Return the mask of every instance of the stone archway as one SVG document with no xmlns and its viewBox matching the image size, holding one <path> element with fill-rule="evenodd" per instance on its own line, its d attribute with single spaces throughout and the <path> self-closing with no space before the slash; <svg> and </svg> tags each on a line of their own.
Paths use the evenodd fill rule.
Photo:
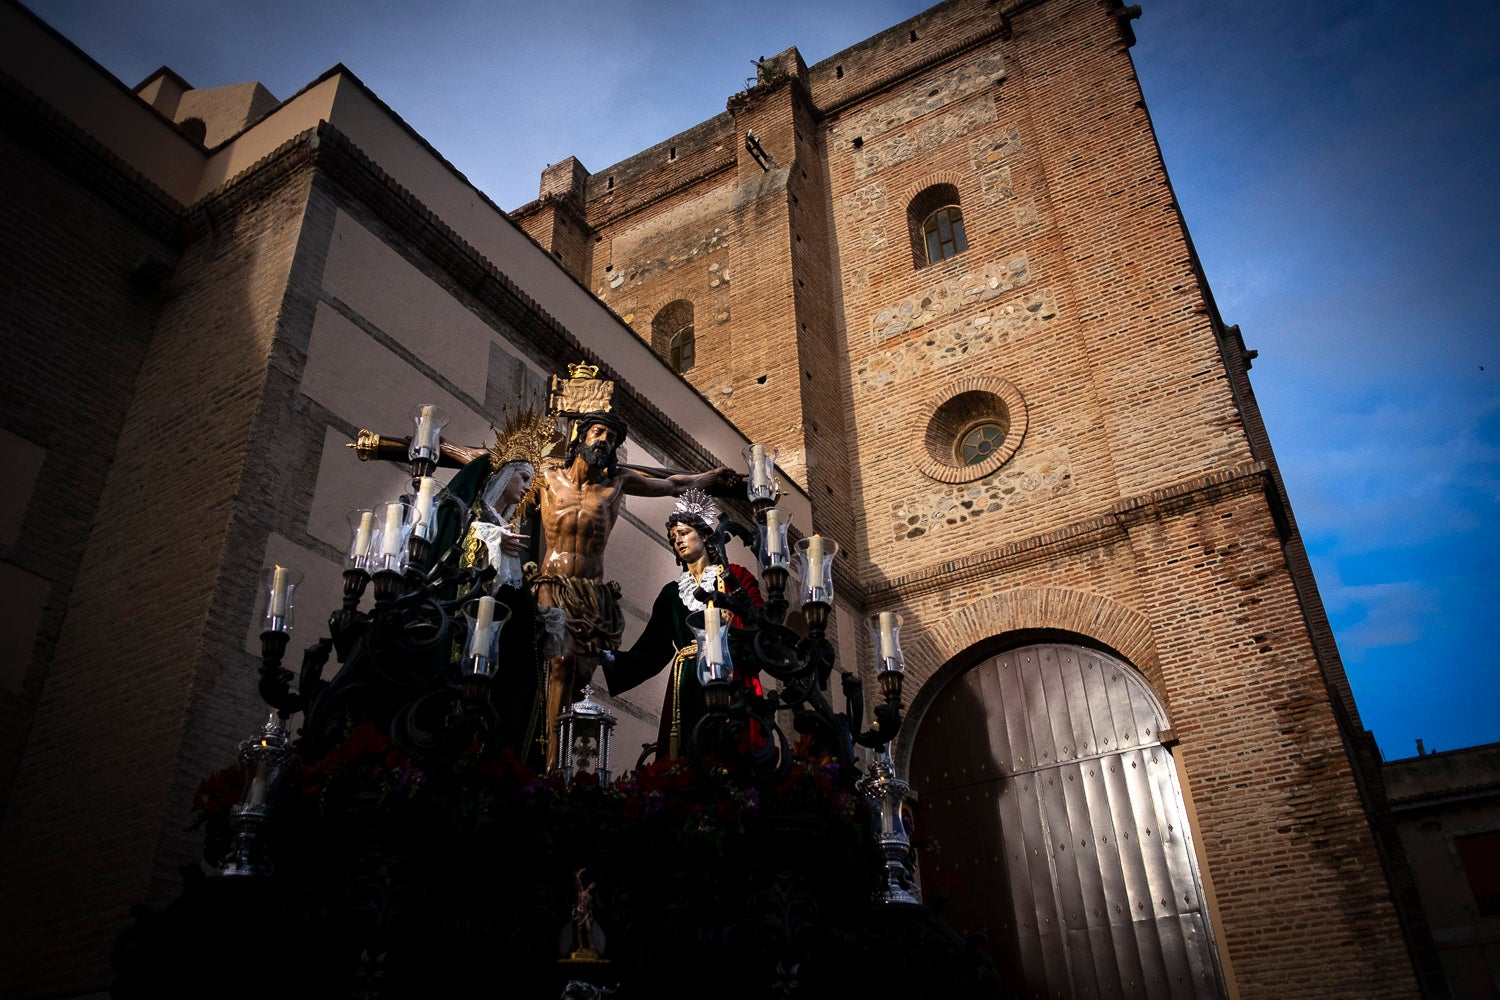
<svg viewBox="0 0 1500 1000">
<path fill-rule="evenodd" d="M 922 852 L 922 885 L 926 898 L 948 897 L 945 915 L 959 932 L 982 934 L 995 961 L 1025 997 L 1219 998 L 1225 994 L 1181 789 L 1163 734 L 1170 726 L 1160 701 L 1139 673 L 1115 656 L 1079 646 L 1052 643 L 1020 647 L 989 657 L 948 682 L 933 699 L 912 741 L 910 777 L 919 794 L 918 833 L 936 838 L 941 850 Z"/>
</svg>

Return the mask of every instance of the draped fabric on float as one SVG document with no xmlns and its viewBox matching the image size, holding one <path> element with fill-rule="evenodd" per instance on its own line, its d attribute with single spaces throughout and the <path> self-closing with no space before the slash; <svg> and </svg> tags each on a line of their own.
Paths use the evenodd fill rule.
<svg viewBox="0 0 1500 1000">
<path fill-rule="evenodd" d="M 1025 997 L 1218 998 L 1225 996 L 1177 773 L 1160 734 L 1170 726 L 1159 701 L 1135 669 L 1107 654 L 1067 644 L 1025 646 L 985 660 L 952 681 L 938 694 L 916 731 L 910 777 L 920 796 L 916 834 L 936 839 L 940 851 L 921 852 L 924 899 L 950 898 L 943 914 L 959 932 L 983 934 L 993 957 Z"/>
</svg>

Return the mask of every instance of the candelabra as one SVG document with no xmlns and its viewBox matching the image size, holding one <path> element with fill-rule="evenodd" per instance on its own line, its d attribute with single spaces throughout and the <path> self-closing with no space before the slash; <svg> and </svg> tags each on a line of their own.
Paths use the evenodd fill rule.
<svg viewBox="0 0 1500 1000">
<path fill-rule="evenodd" d="M 230 819 L 235 838 L 220 871 L 227 875 L 261 875 L 271 870 L 260 841 L 283 773 L 294 760 L 317 761 L 347 735 L 352 725 L 371 723 L 415 759 L 468 752 L 477 745 L 482 755 L 495 752 L 499 718 L 494 684 L 503 651 L 498 638 L 510 612 L 486 592 L 496 573 L 490 566 L 458 568 L 451 544 L 465 528 L 469 510 L 432 479 L 440 446 L 441 410 L 427 404 L 412 411 L 417 430 L 409 447 L 413 492 L 371 509 L 350 512 L 351 539 L 344 562 L 342 606 L 328 617 L 328 635 L 306 648 L 298 674 L 282 666 L 294 624 L 295 597 L 302 573 L 279 563 L 264 570 L 259 695 L 274 711 L 260 735 L 241 746 L 240 760 L 250 780 Z M 303 712 L 300 736 L 292 742 L 285 721 Z M 330 679 L 323 675 L 330 656 L 336 656 L 340 667 Z M 361 609 L 366 590 L 373 589 L 373 607 Z"/>
<path fill-rule="evenodd" d="M 795 731 L 812 737 L 816 746 L 838 761 L 843 775 L 858 775 L 855 747 L 876 751 L 876 764 L 857 782 L 878 821 L 876 835 L 887 872 L 876 898 L 885 903 L 917 903 L 908 861 L 910 848 L 900 813 L 910 786 L 896 778 L 889 746 L 901 729 L 904 658 L 900 646 L 901 614 L 884 610 L 866 619 L 882 701 L 873 709 L 874 725 L 864 729 L 864 686 L 856 673 L 843 671 L 840 680 L 846 711 L 835 712 L 827 690 L 835 664 L 834 648 L 827 636 L 834 608 L 833 566 L 838 543 L 813 532 L 788 547 L 790 516 L 776 507 L 775 448 L 758 443 L 744 449 L 749 468 L 746 491 L 758 526 L 755 533 L 733 522 L 720 522 L 720 544 L 730 533 L 749 543 L 759 559 L 765 600 L 759 609 L 741 593 L 696 592 L 707 607 L 689 618 L 697 643 L 697 667 L 709 710 L 695 728 L 689 748 L 698 766 L 729 766 L 760 780 L 775 780 L 785 773 L 792 760 L 776 714 L 789 709 Z M 733 681 L 732 665 L 738 663 L 741 675 L 763 672 L 782 683 L 779 691 L 763 695 Z M 800 634 L 787 625 L 789 583 L 798 580 L 795 593 L 807 633 Z M 732 627 L 724 610 L 732 612 L 743 625 Z"/>
<path fill-rule="evenodd" d="M 839 682 L 845 698 L 845 712 L 835 711 L 827 691 L 835 664 L 835 651 L 827 635 L 834 607 L 833 563 L 839 549 L 835 541 L 815 533 L 788 544 L 791 517 L 776 506 L 775 448 L 755 443 L 744 451 L 750 467 L 746 490 L 758 527 L 754 532 L 731 522 L 721 522 L 719 532 L 746 540 L 759 559 L 765 600 L 759 609 L 742 594 L 698 591 L 696 597 L 710 606 L 688 618 L 697 642 L 698 676 L 704 688 L 709 711 L 695 729 L 692 744 L 695 761 L 732 761 L 759 778 L 772 778 L 784 773 L 790 762 L 786 738 L 776 719 L 778 711 L 791 711 L 794 731 L 810 736 L 850 775 L 858 772 L 855 747 L 885 748 L 900 730 L 903 665 L 898 639 L 899 617 L 887 612 L 876 616 L 877 672 L 883 699 L 874 709 L 875 724 L 864 730 L 864 688 L 858 675 L 844 671 Z M 779 690 L 760 696 L 731 680 L 731 666 L 737 662 L 741 673 L 765 673 L 782 684 Z M 791 604 L 787 590 L 794 576 L 798 583 L 795 595 L 807 632 L 801 635 L 786 623 Z M 721 610 L 733 612 L 742 625 L 730 626 Z M 756 730 L 767 735 L 761 739 L 749 738 Z"/>
</svg>

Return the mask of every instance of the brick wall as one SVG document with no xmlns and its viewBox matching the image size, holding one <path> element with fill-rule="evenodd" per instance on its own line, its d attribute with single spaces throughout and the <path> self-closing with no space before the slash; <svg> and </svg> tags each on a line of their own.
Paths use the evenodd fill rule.
<svg viewBox="0 0 1500 1000">
<path fill-rule="evenodd" d="M 819 528 L 845 542 L 853 606 L 905 612 L 914 643 L 908 678 L 916 719 L 935 691 L 983 653 L 1040 632 L 1106 645 L 1141 669 L 1171 712 L 1206 876 L 1217 891 L 1216 931 L 1240 996 L 1412 996 L 1417 992 L 1353 762 L 1358 722 L 1239 355 L 1230 349 L 1174 200 L 1118 21 L 1095 0 L 998 5 L 953 0 L 807 69 L 793 49 L 762 65 L 759 86 L 729 100 L 732 133 L 709 122 L 588 179 L 589 220 L 602 239 L 589 283 L 647 339 L 649 312 L 675 297 L 702 296 L 703 261 L 725 252 L 731 261 L 723 353 L 706 352 L 690 380 L 753 437 L 781 445 L 793 476 L 810 487 Z M 977 479 L 920 472 L 934 412 L 946 397 L 979 384 L 1004 384 L 1019 448 L 995 471 Z M 958 189 L 969 249 L 935 265 L 916 265 L 907 205 L 935 183 Z M 733 142 L 734 170 L 677 173 L 657 155 L 666 146 L 708 155 L 706 137 Z M 770 158 L 765 170 L 740 145 L 751 129 Z"/>
<path fill-rule="evenodd" d="M 24 477 L 17 462 L 6 486 L 15 520 L 0 548 L 12 602 L 6 637 L 15 636 L 0 688 L 0 818 L 48 675 L 80 559 L 160 301 L 153 276 L 175 258 L 176 210 L 162 195 L 141 189 L 120 164 L 100 155 L 81 135 L 35 108 L 8 87 L 0 93 L 5 129 L 0 135 L 0 178 L 8 195 L 0 221 L 0 253 L 7 264 L 0 281 L 0 337 L 7 346 L 0 427 L 37 461 L 34 478 Z M 24 590 L 34 590 L 40 600 L 27 615 Z"/>
<path fill-rule="evenodd" d="M 256 428 L 272 343 L 306 197 L 305 177 L 248 206 L 234 205 L 229 195 L 195 215 L 140 369 L 100 500 L 19 777 L 0 834 L 0 854 L 5 858 L 3 927 L 8 950 L 0 976 L 24 996 L 45 989 L 62 994 L 102 989 L 108 980 L 107 953 L 133 901 L 163 901 L 175 886 L 176 872 L 159 858 L 157 838 L 177 839 L 188 814 L 181 793 L 184 768 L 200 776 L 225 761 L 179 748 L 200 679 L 244 667 L 242 621 L 220 618 L 214 569 L 230 541 L 237 504 L 254 504 L 259 484 L 243 479 L 245 453 Z M 249 614 L 249 594 L 236 601 Z"/>
</svg>

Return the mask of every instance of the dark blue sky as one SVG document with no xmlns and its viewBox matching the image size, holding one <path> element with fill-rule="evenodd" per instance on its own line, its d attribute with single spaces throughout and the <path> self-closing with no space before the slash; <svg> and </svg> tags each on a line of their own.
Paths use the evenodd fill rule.
<svg viewBox="0 0 1500 1000">
<path fill-rule="evenodd" d="M 1500 6 L 1488 0 L 1438 0 L 1421 6 L 1384 0 L 1267 0 L 1257 3 L 1144 0 L 1134 58 L 1173 182 L 1222 313 L 1260 354 L 1251 375 L 1366 725 L 1388 758 L 1412 755 L 1416 737 L 1441 750 L 1500 739 L 1500 661 L 1485 629 L 1499 620 L 1493 578 L 1500 559 L 1500 321 L 1496 128 L 1500 128 Z M 130 86 L 164 63 L 202 88 L 257 78 L 282 99 L 342 61 L 498 204 L 512 208 L 535 197 L 541 168 L 572 154 L 596 171 L 717 113 L 754 72 L 753 61 L 796 44 L 810 65 L 927 7 L 919 0 L 704 3 L 467 0 L 424 7 L 390 0 L 291 2 L 36 0 L 32 8 Z"/>
</svg>

